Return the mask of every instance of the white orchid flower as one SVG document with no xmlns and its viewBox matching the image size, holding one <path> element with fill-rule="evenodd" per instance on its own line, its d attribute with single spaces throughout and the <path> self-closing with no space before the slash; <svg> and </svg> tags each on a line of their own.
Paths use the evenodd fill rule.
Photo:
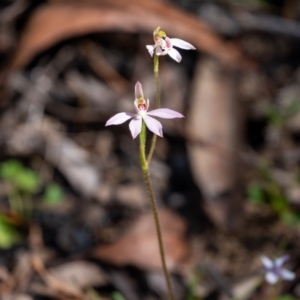
<svg viewBox="0 0 300 300">
<path fill-rule="evenodd" d="M 112 117 L 107 121 L 105 126 L 114 125 L 118 125 L 123 123 L 130 119 L 132 119 L 129 126 L 133 139 L 137 137 L 140 134 L 142 126 L 142 121 L 144 121 L 148 129 L 157 135 L 163 137 L 162 124 L 153 117 L 159 117 L 167 119 L 179 118 L 183 118 L 184 116 L 178 112 L 170 109 L 164 108 L 156 109 L 148 112 L 149 100 L 145 101 L 143 94 L 142 85 L 138 81 L 135 86 L 135 98 L 134 105 L 136 109 L 137 113 L 122 112 L 117 114 Z"/>
<path fill-rule="evenodd" d="M 197 49 L 194 46 L 187 42 L 181 39 L 175 38 L 171 38 L 167 37 L 165 32 L 159 29 L 161 28 L 159 27 L 154 31 L 153 35 L 155 44 L 153 45 L 145 45 L 148 50 L 148 51 L 152 58 L 154 51 L 157 56 L 165 55 L 169 54 L 168 55 L 174 59 L 175 61 L 180 62 L 182 58 L 180 54 L 177 50 L 172 47 L 178 47 L 187 50 L 193 50 Z"/>
</svg>

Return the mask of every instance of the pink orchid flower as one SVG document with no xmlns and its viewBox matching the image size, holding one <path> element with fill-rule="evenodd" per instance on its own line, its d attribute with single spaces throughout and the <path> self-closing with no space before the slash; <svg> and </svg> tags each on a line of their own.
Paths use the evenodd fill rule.
<svg viewBox="0 0 300 300">
<path fill-rule="evenodd" d="M 165 32 L 159 29 L 161 28 L 159 27 L 154 31 L 153 35 L 155 44 L 153 45 L 145 45 L 148 50 L 148 51 L 151 56 L 152 57 L 154 53 L 158 56 L 165 55 L 169 54 L 168 55 L 174 59 L 175 61 L 180 62 L 182 58 L 179 52 L 175 49 L 172 47 L 175 46 L 184 49 L 188 50 L 192 50 L 196 49 L 194 46 L 187 42 L 181 39 L 175 38 L 171 38 L 167 37 Z"/>
<path fill-rule="evenodd" d="M 114 125 L 118 125 L 123 123 L 130 119 L 132 119 L 129 124 L 129 128 L 131 132 L 133 139 L 137 137 L 140 134 L 142 126 L 142 121 L 144 121 L 148 129 L 157 135 L 163 137 L 162 124 L 153 117 L 159 117 L 167 119 L 179 118 L 183 118 L 183 115 L 173 110 L 165 108 L 156 109 L 148 112 L 149 100 L 145 101 L 143 94 L 142 86 L 140 82 L 137 82 L 135 86 L 135 98 L 134 105 L 136 109 L 137 113 L 136 114 L 132 113 L 124 112 L 119 113 L 110 118 L 106 123 L 105 126 Z"/>
</svg>

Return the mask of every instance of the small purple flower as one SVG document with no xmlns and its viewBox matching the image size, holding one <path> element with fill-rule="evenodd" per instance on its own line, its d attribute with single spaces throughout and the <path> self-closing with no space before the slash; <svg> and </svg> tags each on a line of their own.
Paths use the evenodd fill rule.
<svg viewBox="0 0 300 300">
<path fill-rule="evenodd" d="M 125 112 L 118 113 L 112 117 L 106 122 L 105 126 L 114 125 L 118 125 L 123 123 L 130 119 L 132 119 L 129 126 L 133 139 L 137 137 L 140 134 L 142 126 L 142 121 L 144 121 L 149 130 L 155 134 L 159 136 L 163 137 L 162 124 L 153 117 L 159 117 L 167 119 L 179 118 L 183 118 L 183 115 L 173 110 L 165 108 L 156 109 L 148 112 L 149 100 L 145 101 L 144 97 L 141 83 L 137 82 L 135 86 L 135 98 L 134 105 L 136 109 L 137 114 Z"/>
<path fill-rule="evenodd" d="M 188 50 L 192 50 L 196 49 L 194 46 L 187 42 L 181 39 L 175 38 L 171 38 L 167 37 L 165 32 L 159 29 L 161 28 L 159 26 L 156 30 L 155 28 L 153 35 L 155 44 L 153 45 L 147 45 L 146 47 L 148 51 L 152 58 L 154 51 L 157 56 L 165 55 L 169 54 L 168 55 L 175 60 L 175 61 L 180 62 L 182 58 L 179 52 L 175 49 L 172 47 L 175 46 L 184 49 Z"/>
<path fill-rule="evenodd" d="M 261 260 L 264 266 L 265 278 L 268 283 L 273 284 L 278 283 L 276 282 L 280 279 L 289 280 L 294 280 L 296 274 L 282 267 L 285 262 L 289 259 L 289 255 L 285 255 L 280 257 L 273 261 L 267 257 L 262 255 Z"/>
</svg>

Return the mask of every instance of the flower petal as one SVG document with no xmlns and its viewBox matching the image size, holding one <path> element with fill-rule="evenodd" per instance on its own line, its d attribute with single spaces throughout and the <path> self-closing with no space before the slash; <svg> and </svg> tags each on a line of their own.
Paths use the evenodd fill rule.
<svg viewBox="0 0 300 300">
<path fill-rule="evenodd" d="M 144 98 L 142 87 L 141 83 L 138 81 L 137 82 L 135 86 L 135 97 L 136 99 L 143 98 Z"/>
<path fill-rule="evenodd" d="M 274 263 L 275 266 L 280 268 L 285 262 L 289 260 L 289 256 L 288 255 L 284 255 L 280 257 L 275 260 Z"/>
<path fill-rule="evenodd" d="M 271 284 L 275 284 L 278 280 L 278 276 L 272 272 L 267 272 L 265 276 L 266 281 Z"/>
<path fill-rule="evenodd" d="M 168 54 L 165 52 L 163 52 L 160 46 L 158 46 L 155 48 L 155 52 L 157 56 Z"/>
<path fill-rule="evenodd" d="M 169 50 L 167 54 L 173 58 L 173 59 L 179 63 L 180 62 L 182 58 L 180 54 L 176 49 L 173 48 Z"/>
<path fill-rule="evenodd" d="M 131 132 L 133 139 L 134 139 L 140 134 L 142 125 L 142 120 L 141 116 L 135 116 L 131 121 L 129 124 L 129 128 Z"/>
<path fill-rule="evenodd" d="M 150 116 L 144 115 L 143 118 L 146 124 L 147 128 L 155 134 L 159 136 L 163 137 L 162 126 L 162 124 L 158 121 Z"/>
<path fill-rule="evenodd" d="M 150 45 L 146 45 L 146 47 L 148 51 L 152 58 L 154 51 L 154 46 Z"/>
<path fill-rule="evenodd" d="M 178 112 L 175 111 L 167 108 L 159 108 L 161 109 L 156 109 L 148 112 L 147 114 L 152 116 L 159 117 L 166 119 L 181 118 L 185 117 L 184 116 Z"/>
<path fill-rule="evenodd" d="M 106 123 L 105 126 L 114 125 L 118 125 L 123 123 L 135 116 L 135 114 L 133 113 L 122 112 L 120 113 L 119 113 L 110 118 Z"/>
<path fill-rule="evenodd" d="M 156 44 L 161 47 L 162 50 L 165 50 L 167 48 L 167 44 L 165 40 L 161 38 L 157 41 L 157 43 Z"/>
<path fill-rule="evenodd" d="M 192 50 L 196 49 L 193 45 L 181 39 L 175 38 L 171 38 L 172 45 L 180 48 L 188 50 Z"/>
<path fill-rule="evenodd" d="M 263 264 L 266 269 L 270 269 L 272 268 L 274 264 L 272 260 L 265 256 L 263 256 L 262 255 L 261 260 Z"/>
<path fill-rule="evenodd" d="M 293 272 L 286 269 L 281 269 L 280 271 L 280 275 L 282 279 L 289 280 L 294 280 L 296 276 L 297 275 Z"/>
</svg>

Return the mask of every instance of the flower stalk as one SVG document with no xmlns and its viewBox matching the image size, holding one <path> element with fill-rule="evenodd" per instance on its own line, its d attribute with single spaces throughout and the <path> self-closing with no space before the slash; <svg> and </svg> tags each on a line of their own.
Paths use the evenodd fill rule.
<svg viewBox="0 0 300 300">
<path fill-rule="evenodd" d="M 140 161 L 143 173 L 144 180 L 146 188 L 151 205 L 151 207 L 155 223 L 160 255 L 163 269 L 163 271 L 166 282 L 167 287 L 170 300 L 175 300 L 174 295 L 171 284 L 170 275 L 169 275 L 166 263 L 164 248 L 163 244 L 162 233 L 159 219 L 157 206 L 152 187 L 150 179 L 149 169 L 149 165 L 146 159 L 145 153 L 146 133 L 146 127 L 144 122 L 143 122 L 141 131 L 140 136 Z"/>
<path fill-rule="evenodd" d="M 154 69 L 153 67 L 155 80 L 156 92 L 156 108 L 159 109 L 161 105 L 160 94 L 159 75 L 159 56 L 155 54 L 153 59 L 154 63 Z M 150 163 L 151 160 L 155 149 L 157 137 L 155 134 L 152 137 L 150 148 L 150 150 L 147 158 L 147 162 Z"/>
<path fill-rule="evenodd" d="M 157 119 L 157 117 L 166 119 L 183 118 L 183 115 L 173 110 L 165 108 L 161 108 L 161 103 L 159 77 L 159 56 L 169 55 L 173 59 L 179 63 L 182 58 L 180 54 L 173 46 L 192 51 L 195 47 L 186 41 L 176 38 L 169 38 L 158 26 L 154 31 L 153 35 L 154 41 L 154 45 L 147 45 L 146 47 L 153 60 L 153 68 L 155 80 L 156 94 L 156 104 L 154 110 L 148 112 L 149 104 L 149 99 L 145 100 L 140 82 L 137 82 L 135 86 L 135 98 L 134 105 L 137 113 L 126 112 L 122 112 L 115 115 L 107 121 L 105 126 L 118 125 L 130 120 L 129 127 L 133 139 L 139 135 L 139 153 L 141 166 L 143 173 L 144 180 L 150 201 L 155 224 L 161 260 L 170 300 L 175 300 L 171 284 L 170 276 L 167 269 L 161 229 L 156 202 L 151 184 L 149 170 L 149 164 L 152 158 L 155 149 L 157 136 L 163 137 L 162 125 Z M 148 156 L 146 156 L 146 126 L 153 134 Z"/>
</svg>

